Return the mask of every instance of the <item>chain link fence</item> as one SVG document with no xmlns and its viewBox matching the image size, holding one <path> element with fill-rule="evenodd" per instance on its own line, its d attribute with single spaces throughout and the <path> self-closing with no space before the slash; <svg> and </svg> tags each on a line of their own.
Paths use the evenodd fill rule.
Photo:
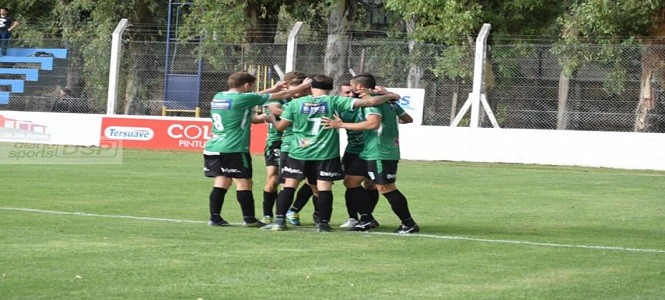
<svg viewBox="0 0 665 300">
<path fill-rule="evenodd" d="M 485 94 L 500 126 L 504 128 L 665 132 L 665 113 L 664 68 L 657 65 L 665 63 L 665 46 L 614 46 L 622 59 L 614 62 L 589 59 L 565 77 L 561 66 L 562 58 L 551 45 L 528 45 L 489 45 L 485 78 Z M 172 43 L 158 42 L 127 41 L 123 43 L 118 100 L 115 110 L 116 114 L 194 116 L 194 107 L 200 107 L 202 117 L 207 116 L 210 102 L 215 93 L 227 89 L 226 78 L 235 71 L 246 70 L 257 74 L 260 89 L 266 88 L 280 79 L 272 65 L 284 67 L 286 44 L 223 44 L 221 53 L 213 62 L 198 55 L 198 42 Z M 338 81 L 351 79 L 350 69 L 358 73 L 370 73 L 376 75 L 378 84 L 388 87 L 425 89 L 423 125 L 448 126 L 462 107 L 472 89 L 473 49 L 429 44 L 411 44 L 407 41 L 367 39 L 348 41 L 340 55 L 343 64 Z M 60 41 L 33 41 L 12 45 L 16 47 L 63 47 L 69 50 L 68 59 L 55 59 L 53 70 L 39 70 L 39 80 L 26 83 L 23 93 L 9 92 L 8 102 L 0 105 L 0 110 L 45 111 L 83 113 L 106 113 L 110 42 L 106 46 L 100 47 L 92 55 L 84 42 L 64 44 Z M 296 69 L 312 75 L 325 72 L 326 41 L 302 41 L 297 46 Z M 656 66 L 648 83 L 643 82 L 645 68 L 649 63 Z M 58 92 L 67 86 L 72 94 L 61 98 Z M 585 50 L 590 53 L 607 49 L 589 45 Z M 481 119 L 481 127 L 491 127 L 489 119 L 485 115 Z M 15 64 L 2 66 L 10 68 L 24 68 L 29 66 Z M 469 124 L 465 117 L 459 125 Z M 1 79 L 11 75 L 0 73 Z"/>
</svg>

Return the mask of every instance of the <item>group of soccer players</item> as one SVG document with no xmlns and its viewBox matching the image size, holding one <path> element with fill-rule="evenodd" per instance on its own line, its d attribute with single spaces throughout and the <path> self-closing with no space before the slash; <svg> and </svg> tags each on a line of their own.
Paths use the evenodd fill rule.
<svg viewBox="0 0 665 300">
<path fill-rule="evenodd" d="M 333 205 L 332 183 L 343 179 L 346 190 L 344 198 L 350 218 L 341 226 L 347 230 L 366 231 L 380 226 L 372 214 L 381 193 L 387 200 L 402 223 L 394 232 L 404 234 L 419 232 L 420 228 L 411 217 L 406 198 L 395 186 L 397 167 L 400 158 L 398 124 L 412 122 L 411 118 L 395 101 L 401 97 L 376 85 L 375 78 L 369 74 L 354 76 L 349 83 L 339 87 L 340 95 L 330 95 L 334 88 L 332 77 L 319 75 L 308 78 L 298 71 L 286 73 L 283 81 L 265 91 L 254 93 L 257 78 L 242 71 L 229 76 L 229 90 L 216 94 L 211 104 L 213 135 L 206 144 L 204 152 L 204 175 L 215 178 L 210 196 L 210 226 L 225 226 L 229 224 L 221 216 L 224 197 L 232 182 L 236 183 L 237 197 L 243 216 L 243 226 L 279 231 L 287 229 L 287 220 L 291 225 L 300 226 L 299 212 L 310 197 L 314 197 L 316 231 L 327 232 L 332 230 L 330 223 Z M 252 168 L 249 150 L 250 128 L 252 122 L 269 122 L 269 129 L 265 154 L 267 178 L 263 193 L 263 217 L 260 221 L 255 217 L 254 202 L 252 191 Z M 348 142 L 342 161 L 340 155 L 339 127 L 347 130 Z M 253 107 L 263 105 L 266 114 L 254 115 Z M 295 193 L 303 180 L 305 184 Z M 280 182 L 283 188 L 278 192 Z"/>
</svg>

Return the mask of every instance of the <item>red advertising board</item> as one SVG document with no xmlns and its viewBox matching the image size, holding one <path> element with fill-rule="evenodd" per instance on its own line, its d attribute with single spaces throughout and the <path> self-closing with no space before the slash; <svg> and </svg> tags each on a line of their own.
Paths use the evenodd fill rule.
<svg viewBox="0 0 665 300">
<path fill-rule="evenodd" d="M 194 120 L 190 119 L 177 119 L 171 118 L 167 119 L 147 118 L 133 117 L 135 118 L 119 117 L 102 117 L 101 138 L 105 140 L 122 140 L 123 147 L 130 148 L 158 149 L 171 150 L 188 150 L 201 151 L 211 134 L 211 123 L 209 119 Z M 250 146 L 250 153 L 263 153 L 267 131 L 267 124 L 253 124 Z"/>
</svg>

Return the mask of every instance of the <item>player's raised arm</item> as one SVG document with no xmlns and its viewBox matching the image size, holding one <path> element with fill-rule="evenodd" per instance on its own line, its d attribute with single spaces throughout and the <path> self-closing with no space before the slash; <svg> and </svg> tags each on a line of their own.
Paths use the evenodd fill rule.
<svg viewBox="0 0 665 300">
<path fill-rule="evenodd" d="M 345 122 L 337 115 L 335 115 L 331 118 L 323 117 L 321 123 L 324 129 L 336 129 L 343 128 L 347 130 L 354 130 L 358 131 L 363 130 L 374 130 L 380 128 L 382 116 L 378 114 L 371 114 L 367 116 L 365 121 L 359 122 Z"/>
<path fill-rule="evenodd" d="M 391 100 L 398 100 L 402 97 L 396 93 L 387 92 L 387 94 L 378 95 L 370 96 L 366 95 L 362 98 L 354 101 L 353 106 L 355 108 L 362 107 L 375 106 Z"/>
<path fill-rule="evenodd" d="M 270 93 L 270 99 L 285 99 L 290 98 L 295 95 L 303 92 L 310 88 L 311 88 L 311 84 L 312 80 L 310 78 L 306 78 L 301 84 L 295 87 L 277 92 L 273 93 Z"/>
</svg>

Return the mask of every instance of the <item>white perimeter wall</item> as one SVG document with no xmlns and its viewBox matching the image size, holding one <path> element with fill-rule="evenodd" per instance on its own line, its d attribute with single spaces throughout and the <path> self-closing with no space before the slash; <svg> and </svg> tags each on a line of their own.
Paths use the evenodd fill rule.
<svg viewBox="0 0 665 300">
<path fill-rule="evenodd" d="M 635 169 L 665 170 L 665 134 L 659 133 L 594 132 L 578 131 L 476 128 L 457 128 L 433 126 L 412 127 L 406 125 L 400 127 L 400 142 L 403 159 L 517 163 L 599 167 Z"/>
<path fill-rule="evenodd" d="M 589 132 L 583 131 L 532 130 L 516 129 L 471 128 L 455 128 L 439 126 L 420 126 L 412 124 L 400 125 L 400 141 L 403 159 L 414 160 L 435 160 L 537 164 L 635 169 L 665 170 L 665 134 L 661 133 Z M 40 140 L 16 139 L 16 133 L 0 124 L 0 142 L 25 142 L 82 145 L 99 145 L 102 115 L 97 115 L 0 111 L 3 117 L 27 121 L 47 126 L 48 140 Z M 126 116 L 132 118 L 141 119 L 188 120 L 192 118 Z M 345 145 L 345 136 L 342 131 L 342 149 Z"/>
</svg>

